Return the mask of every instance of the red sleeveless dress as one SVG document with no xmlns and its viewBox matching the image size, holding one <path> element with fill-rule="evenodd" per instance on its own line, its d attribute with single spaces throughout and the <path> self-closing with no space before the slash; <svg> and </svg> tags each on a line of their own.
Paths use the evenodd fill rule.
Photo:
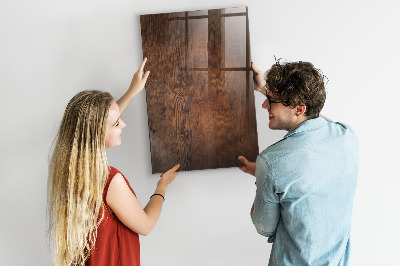
<svg viewBox="0 0 400 266">
<path fill-rule="evenodd" d="M 100 266 L 114 266 L 119 265 L 123 266 L 127 265 L 132 266 L 140 266 L 140 246 L 138 234 L 134 232 L 124 225 L 115 215 L 111 213 L 107 206 L 108 206 L 106 199 L 107 194 L 110 183 L 114 176 L 120 172 L 116 169 L 110 166 L 109 171 L 109 177 L 107 181 L 103 192 L 104 212 L 104 216 L 97 230 L 97 238 L 95 243 L 95 247 L 91 250 L 91 254 L 86 263 L 86 265 Z M 132 192 L 136 196 L 127 179 L 121 173 Z"/>
</svg>

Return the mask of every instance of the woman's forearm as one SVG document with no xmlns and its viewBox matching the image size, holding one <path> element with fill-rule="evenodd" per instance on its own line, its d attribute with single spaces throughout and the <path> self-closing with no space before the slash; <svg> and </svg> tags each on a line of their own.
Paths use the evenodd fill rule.
<svg viewBox="0 0 400 266">
<path fill-rule="evenodd" d="M 165 194 L 166 192 L 166 188 L 161 188 L 157 187 L 157 188 L 147 204 L 144 209 L 144 211 L 147 215 L 149 219 L 150 223 L 148 227 L 148 234 L 153 229 L 160 216 L 162 209 L 164 201 Z M 154 195 L 156 194 L 161 194 L 159 195 Z"/>
<path fill-rule="evenodd" d="M 128 90 L 117 102 L 117 103 L 119 107 L 120 112 L 121 116 L 122 114 L 126 109 L 129 104 L 133 98 L 139 91 L 134 91 L 130 89 L 128 89 Z"/>
</svg>

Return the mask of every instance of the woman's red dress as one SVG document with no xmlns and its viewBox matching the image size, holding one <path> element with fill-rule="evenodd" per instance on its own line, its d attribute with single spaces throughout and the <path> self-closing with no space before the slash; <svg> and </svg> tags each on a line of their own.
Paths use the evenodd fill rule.
<svg viewBox="0 0 400 266">
<path fill-rule="evenodd" d="M 109 177 L 106 183 L 103 193 L 103 200 L 105 209 L 104 212 L 104 216 L 97 230 L 97 237 L 94 248 L 92 248 L 90 256 L 86 262 L 86 265 L 101 266 L 114 266 L 119 265 L 140 266 L 140 246 L 138 234 L 134 232 L 124 225 L 115 215 L 111 213 L 107 206 L 108 206 L 106 199 L 108 189 L 111 181 L 116 174 L 121 172 L 111 166 L 109 169 Z M 132 193 L 136 196 L 127 179 L 121 173 Z"/>
</svg>

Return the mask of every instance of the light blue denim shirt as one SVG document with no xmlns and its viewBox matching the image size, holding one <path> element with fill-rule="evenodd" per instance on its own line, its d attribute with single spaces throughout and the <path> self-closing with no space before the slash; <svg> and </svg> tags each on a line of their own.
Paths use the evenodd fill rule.
<svg viewBox="0 0 400 266">
<path fill-rule="evenodd" d="M 351 216 L 358 171 L 358 140 L 353 130 L 345 124 L 326 120 L 321 117 L 305 121 L 292 131 L 288 132 L 282 140 L 270 146 L 257 157 L 256 166 L 256 184 L 257 188 L 252 219 L 257 231 L 262 235 L 268 237 L 268 242 L 273 242 L 269 265 L 349 265 Z"/>
</svg>

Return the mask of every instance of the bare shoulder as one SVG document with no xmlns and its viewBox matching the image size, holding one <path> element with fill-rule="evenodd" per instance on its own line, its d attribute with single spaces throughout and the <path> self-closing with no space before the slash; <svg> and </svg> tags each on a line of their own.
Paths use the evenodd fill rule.
<svg viewBox="0 0 400 266">
<path fill-rule="evenodd" d="M 107 200 L 111 194 L 112 195 L 125 192 L 130 192 L 130 190 L 127 183 L 125 179 L 122 175 L 121 173 L 117 173 L 112 179 L 110 183 L 107 195 Z"/>
<path fill-rule="evenodd" d="M 111 210 L 121 222 L 133 231 L 138 233 L 143 232 L 136 228 L 136 224 L 141 218 L 145 214 L 139 202 L 127 183 L 127 182 L 121 173 L 117 173 L 113 178 L 110 183 L 106 199 L 108 206 Z"/>
<path fill-rule="evenodd" d="M 126 185 L 127 185 L 125 180 L 121 173 L 118 172 L 112 179 L 110 183 L 110 188 L 113 184 L 113 186 Z"/>
</svg>

